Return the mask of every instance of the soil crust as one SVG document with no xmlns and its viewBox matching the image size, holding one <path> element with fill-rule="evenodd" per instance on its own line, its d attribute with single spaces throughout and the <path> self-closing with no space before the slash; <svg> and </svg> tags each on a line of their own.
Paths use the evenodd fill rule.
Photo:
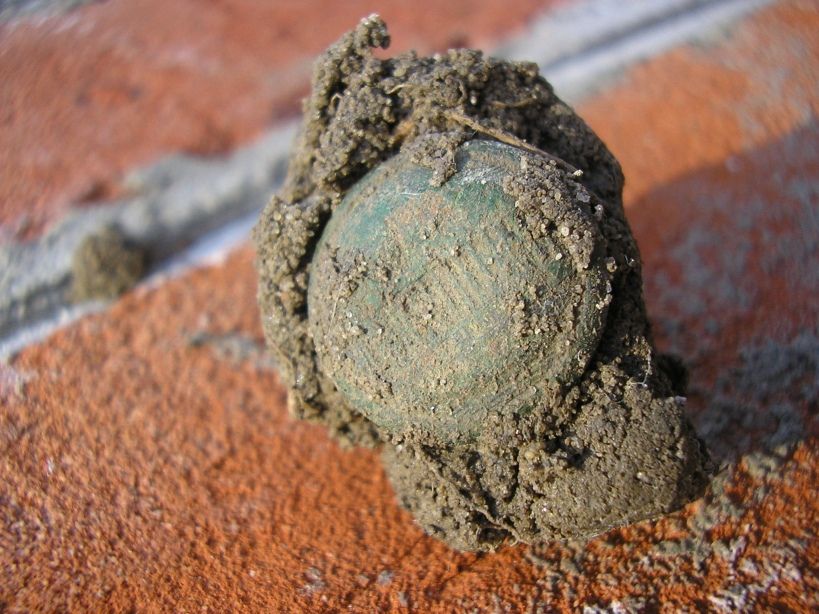
<svg viewBox="0 0 819 614">
<path fill-rule="evenodd" d="M 290 392 L 290 409 L 296 417 L 322 422 L 343 445 L 379 446 L 398 498 L 427 531 L 461 550 L 491 550 L 506 542 L 590 537 L 615 526 L 665 513 L 702 494 L 711 468 L 707 453 L 683 414 L 684 368 L 653 350 L 643 299 L 639 254 L 622 208 L 623 175 L 616 160 L 589 127 L 555 95 L 533 64 L 498 61 L 466 48 L 427 58 L 408 53 L 387 60 L 374 57 L 372 49 L 390 44 L 385 24 L 374 15 L 336 43 L 318 60 L 284 189 L 269 202 L 254 232 L 260 281 L 259 298 L 266 337 Z"/>
<path fill-rule="evenodd" d="M 87 237 L 77 248 L 72 259 L 72 274 L 70 298 L 75 302 L 82 302 L 92 300 L 110 300 L 116 298 L 133 287 L 141 278 L 145 272 L 148 258 L 146 250 L 127 239 L 117 228 L 107 227 Z"/>
</svg>

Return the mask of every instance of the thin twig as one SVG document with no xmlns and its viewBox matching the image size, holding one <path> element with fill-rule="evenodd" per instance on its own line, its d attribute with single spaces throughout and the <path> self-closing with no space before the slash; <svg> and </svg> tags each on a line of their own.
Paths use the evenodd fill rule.
<svg viewBox="0 0 819 614">
<path fill-rule="evenodd" d="M 446 111 L 445 116 L 449 119 L 465 126 L 475 131 L 491 137 L 499 141 L 519 148 L 534 154 L 542 156 L 559 164 L 566 170 L 576 176 L 582 176 L 582 171 L 576 168 L 561 158 L 540 149 L 513 135 L 504 131 L 485 126 L 475 120 L 460 113 L 452 111 Z"/>
<path fill-rule="evenodd" d="M 539 102 L 539 99 L 535 97 L 525 99 L 514 102 L 492 101 L 489 102 L 490 105 L 497 108 L 522 108 L 530 105 Z"/>
</svg>

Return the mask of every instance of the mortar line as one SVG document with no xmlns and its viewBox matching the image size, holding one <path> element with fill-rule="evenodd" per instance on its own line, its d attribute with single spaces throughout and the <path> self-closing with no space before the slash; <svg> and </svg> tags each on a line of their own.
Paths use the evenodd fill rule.
<svg viewBox="0 0 819 614">
<path fill-rule="evenodd" d="M 87 314 L 102 311 L 106 304 L 67 305 L 59 289 L 66 284 L 72 247 L 82 238 L 118 216 L 130 224 L 151 223 L 143 221 L 160 209 L 151 199 L 171 196 L 192 186 L 204 172 L 215 187 L 215 194 L 191 194 L 180 215 L 170 214 L 171 238 L 189 236 L 188 245 L 171 251 L 137 287 L 153 287 L 188 271 L 218 261 L 247 240 L 249 231 L 268 195 L 279 186 L 295 126 L 290 124 L 270 129 L 255 142 L 237 149 L 224 160 L 193 159 L 169 155 L 142 172 L 149 174 L 166 163 L 181 161 L 183 171 L 163 194 L 138 196 L 130 202 L 98 208 L 99 219 L 83 228 L 82 213 L 60 225 L 76 235 L 66 242 L 60 235 L 42 237 L 36 246 L 0 246 L 0 260 L 20 269 L 16 272 L 27 286 L 17 298 L 0 296 L 0 307 L 11 305 L 0 317 L 0 360 L 6 360 L 23 348 L 37 342 Z M 658 0 L 648 3 L 638 0 L 592 0 L 553 10 L 534 20 L 527 32 L 497 46 L 495 56 L 535 61 L 561 97 L 571 102 L 589 95 L 631 66 L 683 42 L 709 37 L 772 0 Z M 52 267 L 56 260 L 66 270 L 42 281 L 25 281 L 33 262 Z M 28 315 L 23 304 L 22 316 L 12 313 L 21 301 L 32 300 L 39 295 L 47 298 Z M 14 271 L 0 274 L 0 294 L 15 288 Z M 254 151 L 264 152 L 268 166 L 250 164 Z M 21 262 L 14 262 L 13 249 L 28 250 Z M 571 32 L 592 32 L 581 44 Z M 563 39 L 556 42 L 549 32 L 563 32 Z"/>
</svg>

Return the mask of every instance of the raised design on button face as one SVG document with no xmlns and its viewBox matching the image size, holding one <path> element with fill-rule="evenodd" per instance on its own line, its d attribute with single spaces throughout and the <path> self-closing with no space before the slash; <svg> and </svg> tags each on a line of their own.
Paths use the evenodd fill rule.
<svg viewBox="0 0 819 614">
<path fill-rule="evenodd" d="M 326 226 L 311 263 L 308 296 L 309 323 L 320 365 L 352 406 L 382 428 L 394 434 L 421 429 L 443 443 L 474 440 L 489 413 L 525 413 L 541 406 L 547 384 L 571 384 L 582 374 L 599 341 L 605 323 L 609 274 L 596 249 L 582 264 L 576 256 L 578 236 L 592 246 L 601 240 L 585 204 L 572 202 L 571 193 L 577 186 L 564 172 L 537 162 L 536 155 L 495 141 L 475 140 L 461 146 L 457 154 L 457 172 L 440 187 L 430 185 L 432 171 L 413 162 L 409 153 L 398 154 L 369 173 L 349 191 Z M 528 173 L 529 180 L 539 172 L 554 191 L 537 215 L 521 210 L 521 201 L 508 186 Z M 569 228 L 555 212 L 570 211 L 580 228 Z"/>
</svg>

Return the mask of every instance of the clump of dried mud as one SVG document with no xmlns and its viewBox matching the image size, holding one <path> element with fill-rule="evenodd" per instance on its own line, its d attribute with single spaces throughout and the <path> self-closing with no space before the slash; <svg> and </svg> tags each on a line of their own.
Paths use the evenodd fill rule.
<svg viewBox="0 0 819 614">
<path fill-rule="evenodd" d="M 506 542 L 590 537 L 612 527 L 663 514 L 700 495 L 707 481 L 711 461 L 682 412 L 684 369 L 672 359 L 654 353 L 642 297 L 640 258 L 621 206 L 623 177 L 618 163 L 595 134 L 555 94 L 534 65 L 493 60 L 474 50 L 457 50 L 423 59 L 411 53 L 388 59 L 375 58 L 372 48 L 389 46 L 384 22 L 371 16 L 335 44 L 318 61 L 285 186 L 265 210 L 254 232 L 260 280 L 259 298 L 267 340 L 289 387 L 293 415 L 325 424 L 342 445 L 382 446 L 385 466 L 399 498 L 428 532 L 463 550 L 491 550 Z"/>
<path fill-rule="evenodd" d="M 75 302 L 94 300 L 110 300 L 116 298 L 134 286 L 144 274 L 147 264 L 147 251 L 127 239 L 120 231 L 112 227 L 106 227 L 97 232 L 88 236 L 75 250 L 72 261 L 72 275 L 70 298 Z"/>
</svg>

